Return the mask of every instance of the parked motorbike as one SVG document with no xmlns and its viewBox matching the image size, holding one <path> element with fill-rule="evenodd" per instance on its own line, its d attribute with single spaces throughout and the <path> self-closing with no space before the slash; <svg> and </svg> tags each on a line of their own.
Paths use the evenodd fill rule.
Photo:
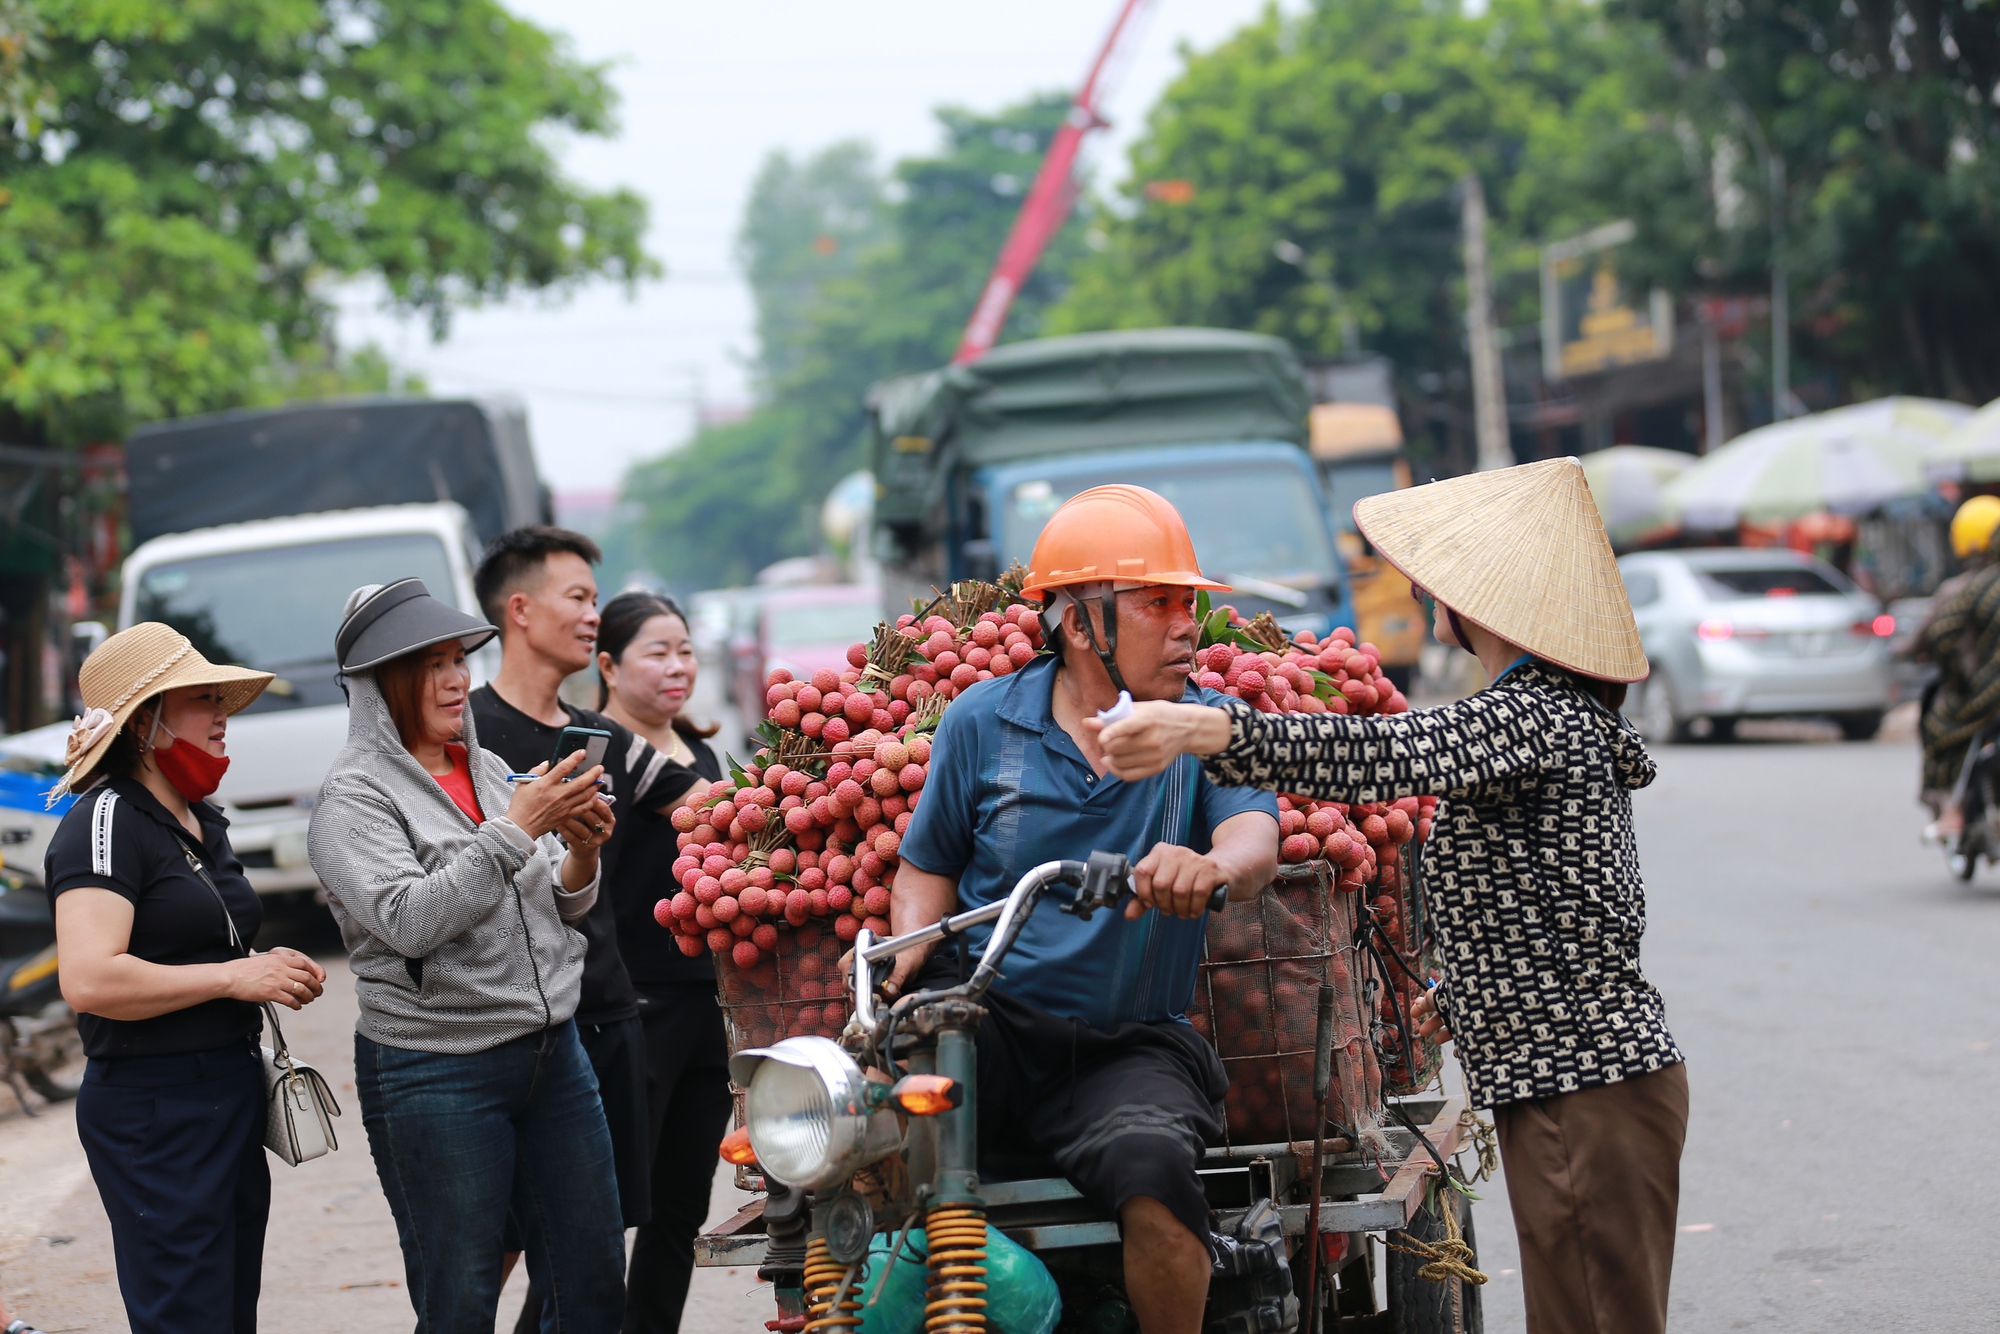
<svg viewBox="0 0 2000 1334">
<path fill-rule="evenodd" d="M 29 1090 L 52 1102 L 75 1097 L 80 1087 L 84 1064 L 76 1016 L 61 996 L 52 906 L 40 885 L 17 871 L 0 870 L 0 1078 L 14 1091 L 26 1113 L 37 1114 Z"/>
<path fill-rule="evenodd" d="M 1123 1288 L 1118 1221 L 1096 1210 L 1063 1178 L 983 1179 L 978 1166 L 976 1034 L 984 997 L 1033 912 L 1058 888 L 1074 891 L 1059 909 L 1087 920 L 1095 911 L 1117 911 L 1133 892 L 1128 859 L 1100 851 L 1085 862 L 1051 860 L 1025 874 L 1007 898 L 887 941 L 861 930 L 851 955 L 853 1012 L 839 1042 L 816 1036 L 793 1037 L 731 1058 L 731 1078 L 744 1092 L 744 1125 L 724 1141 L 723 1157 L 759 1180 L 765 1199 L 701 1241 L 715 1263 L 756 1254 L 779 1307 L 772 1331 L 991 1330 L 997 1334 L 1116 1333 L 1137 1328 Z M 1390 1310 L 1377 1311 L 1364 1232 L 1347 1226 L 1323 1227 L 1314 1186 L 1345 1197 L 1385 1187 L 1381 1163 L 1318 1153 L 1311 1143 L 1211 1149 L 1201 1172 L 1216 1220 L 1210 1293 L 1202 1327 L 1213 1334 L 1278 1334 L 1336 1328 L 1414 1334 L 1470 1334 L 1481 1328 L 1476 1291 L 1406 1293 L 1390 1257 Z M 907 994 L 881 1009 L 875 995 L 897 953 L 991 923 L 991 936 L 970 976 L 956 986 Z M 1413 1236 L 1433 1223 L 1430 1207 L 1411 1216 L 1397 1206 L 1392 1217 Z M 1447 1189 L 1437 1197 L 1469 1239 L 1469 1210 Z"/>
</svg>

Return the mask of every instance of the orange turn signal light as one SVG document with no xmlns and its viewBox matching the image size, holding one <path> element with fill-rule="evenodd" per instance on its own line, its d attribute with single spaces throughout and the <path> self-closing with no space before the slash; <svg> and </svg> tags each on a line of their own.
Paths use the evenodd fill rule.
<svg viewBox="0 0 2000 1334">
<path fill-rule="evenodd" d="M 748 1166 L 756 1164 L 756 1156 L 751 1144 L 747 1126 L 733 1131 L 722 1140 L 719 1151 L 721 1159 L 736 1166 Z"/>
<path fill-rule="evenodd" d="M 939 1075 L 917 1074 L 907 1076 L 897 1082 L 892 1093 L 893 1100 L 905 1111 L 912 1115 L 925 1116 L 938 1115 L 961 1106 L 964 1090 L 954 1079 Z"/>
</svg>

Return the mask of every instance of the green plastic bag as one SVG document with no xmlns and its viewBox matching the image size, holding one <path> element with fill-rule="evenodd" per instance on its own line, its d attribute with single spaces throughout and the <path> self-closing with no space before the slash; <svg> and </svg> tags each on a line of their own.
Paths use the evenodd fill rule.
<svg viewBox="0 0 2000 1334">
<path fill-rule="evenodd" d="M 1041 1260 L 989 1224 L 986 1233 L 988 1326 L 999 1334 L 1052 1334 L 1063 1310 L 1055 1281 Z M 914 1227 L 903 1242 L 898 1260 L 891 1268 L 887 1261 L 895 1233 L 877 1234 L 872 1240 L 856 1295 L 863 1304 L 860 1334 L 921 1334 L 927 1297 L 926 1240 L 924 1229 Z"/>
</svg>

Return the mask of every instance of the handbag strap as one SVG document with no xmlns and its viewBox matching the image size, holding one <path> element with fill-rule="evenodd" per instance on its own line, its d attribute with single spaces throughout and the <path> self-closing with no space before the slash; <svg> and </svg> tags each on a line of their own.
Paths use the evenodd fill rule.
<svg viewBox="0 0 2000 1334">
<path fill-rule="evenodd" d="M 189 865 L 208 888 L 223 912 L 231 945 L 242 951 L 243 957 L 249 957 L 253 952 L 241 940 L 228 906 L 201 859 L 183 842 L 180 846 Z M 272 1032 L 275 1046 L 274 1054 L 280 1061 L 289 1061 L 288 1049 L 274 1007 L 268 1002 L 259 1002 L 260 1006 Z"/>
</svg>

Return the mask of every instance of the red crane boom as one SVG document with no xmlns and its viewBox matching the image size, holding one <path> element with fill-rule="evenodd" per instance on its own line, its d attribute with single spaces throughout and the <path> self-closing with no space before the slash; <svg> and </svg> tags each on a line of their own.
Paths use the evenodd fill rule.
<svg viewBox="0 0 2000 1334">
<path fill-rule="evenodd" d="M 1004 325 L 1013 300 L 1035 266 L 1048 243 L 1067 218 L 1075 202 L 1074 162 L 1086 134 L 1107 124 L 1098 111 L 1101 78 L 1109 60 L 1145 0 L 1122 0 L 1119 12 L 1072 103 L 1070 112 L 1050 143 L 1041 166 L 971 316 L 952 363 L 972 362 L 992 347 Z"/>
</svg>

